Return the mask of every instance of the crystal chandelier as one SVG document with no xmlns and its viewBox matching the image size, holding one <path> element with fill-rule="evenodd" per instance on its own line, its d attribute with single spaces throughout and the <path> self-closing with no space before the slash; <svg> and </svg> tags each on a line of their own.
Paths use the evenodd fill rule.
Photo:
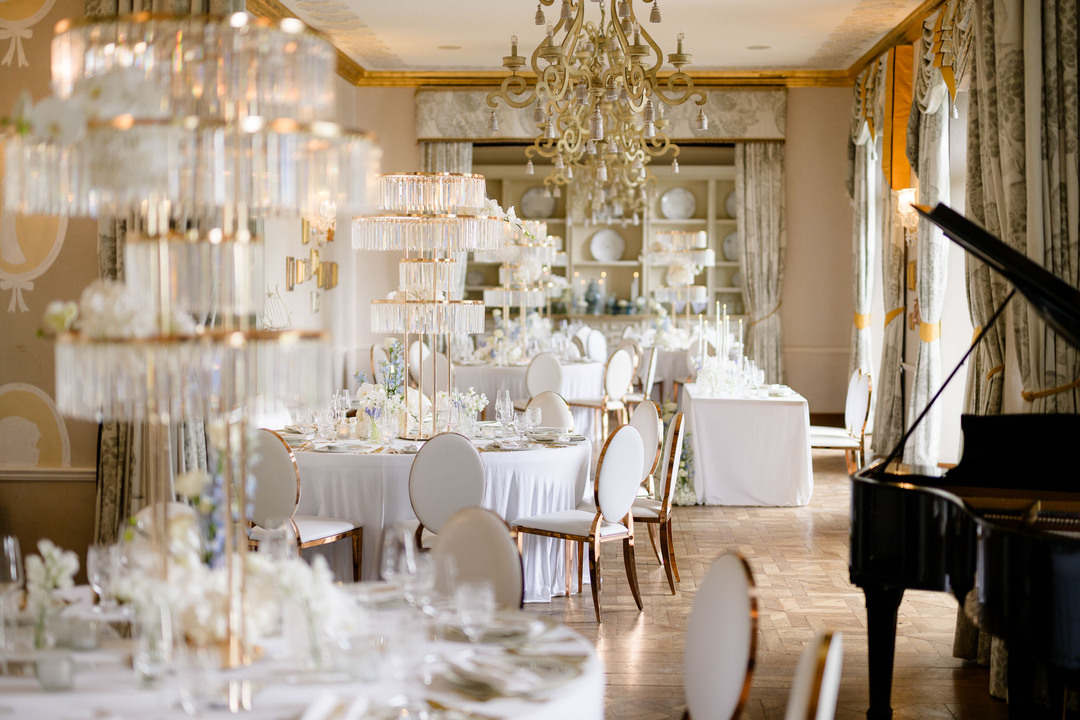
<svg viewBox="0 0 1080 720">
<path fill-rule="evenodd" d="M 532 106 L 538 135 L 526 151 L 528 172 L 532 172 L 534 156 L 552 160 L 554 167 L 544 182 L 554 196 L 560 194 L 559 188 L 585 172 L 602 185 L 613 175 L 621 175 L 625 183 L 635 187 L 649 181 L 645 166 L 654 158 L 670 151 L 677 158 L 678 146 L 667 137 L 663 107 L 679 105 L 691 100 L 703 107 L 708 97 L 683 70 L 692 59 L 683 49 L 683 37 L 680 32 L 676 52 L 667 55 L 667 60 L 676 70 L 665 78 L 659 77 L 665 54 L 638 21 L 631 0 L 611 0 L 607 8 L 602 0 L 591 0 L 599 4 L 599 21 L 586 20 L 586 0 L 561 0 L 560 17 L 528 59 L 518 53 L 517 36 L 512 38 L 510 55 L 503 57 L 503 66 L 512 73 L 488 95 L 493 133 L 499 130 L 494 108 L 501 102 L 518 109 Z M 540 0 L 535 20 L 538 25 L 546 24 L 542 6 L 552 6 L 556 0 Z M 702 107 L 696 116 L 696 129 L 706 130 L 709 122 Z M 650 22 L 660 23 L 658 3 L 651 1 Z M 535 77 L 530 79 L 519 73 L 528 63 Z M 672 166 L 678 172 L 677 159 Z"/>
</svg>

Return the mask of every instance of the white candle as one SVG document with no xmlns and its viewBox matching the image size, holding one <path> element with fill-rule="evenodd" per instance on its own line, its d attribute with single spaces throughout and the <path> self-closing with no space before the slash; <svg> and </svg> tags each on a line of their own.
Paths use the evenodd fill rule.
<svg viewBox="0 0 1080 720">
<path fill-rule="evenodd" d="M 631 286 L 631 296 L 630 298 L 631 302 L 636 302 L 639 295 L 639 285 L 640 281 L 638 272 L 634 272 L 632 281 Z"/>
<path fill-rule="evenodd" d="M 704 359 L 704 344 L 705 340 L 704 335 L 704 322 L 703 315 L 699 313 L 699 334 L 698 338 L 699 342 L 699 362 L 698 367 L 699 371 L 703 367 Z"/>
<path fill-rule="evenodd" d="M 721 358 L 723 357 L 722 351 L 723 347 L 723 342 L 721 334 L 721 329 L 720 302 L 716 300 L 715 334 L 715 337 L 717 356 Z"/>
</svg>

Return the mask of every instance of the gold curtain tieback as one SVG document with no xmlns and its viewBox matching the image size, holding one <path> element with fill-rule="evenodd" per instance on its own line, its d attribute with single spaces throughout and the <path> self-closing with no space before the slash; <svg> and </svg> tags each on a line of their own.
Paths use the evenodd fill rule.
<svg viewBox="0 0 1080 720">
<path fill-rule="evenodd" d="M 866 329 L 870 327 L 871 319 L 871 313 L 855 313 L 854 315 L 854 324 L 857 329 Z"/>
<path fill-rule="evenodd" d="M 975 326 L 973 329 L 971 344 L 974 345 L 982 329 L 981 326 Z"/>
<path fill-rule="evenodd" d="M 987 372 L 986 376 L 986 380 L 990 381 L 993 376 L 1003 371 L 1005 367 L 1003 363 L 992 368 Z"/>
<path fill-rule="evenodd" d="M 920 321 L 919 330 L 920 341 L 928 343 L 938 340 L 940 337 L 940 322 L 929 323 Z"/>
<path fill-rule="evenodd" d="M 905 306 L 901 306 L 891 310 L 886 314 L 885 319 L 885 326 L 887 326 L 898 316 L 902 314 L 905 310 Z"/>
<path fill-rule="evenodd" d="M 1044 390 L 1031 392 L 1027 391 L 1021 392 L 1021 396 L 1025 401 L 1030 402 L 1037 399 L 1068 391 L 1080 387 L 1080 377 L 1078 379 L 1066 384 Z"/>
<path fill-rule="evenodd" d="M 776 314 L 779 310 L 782 304 L 782 299 L 771 311 L 764 316 L 760 318 L 749 321 L 748 328 L 753 326 L 763 321 Z"/>
</svg>

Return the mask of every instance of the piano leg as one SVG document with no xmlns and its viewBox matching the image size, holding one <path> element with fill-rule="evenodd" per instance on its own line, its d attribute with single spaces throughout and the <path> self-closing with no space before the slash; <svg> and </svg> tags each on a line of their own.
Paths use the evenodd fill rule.
<svg viewBox="0 0 1080 720">
<path fill-rule="evenodd" d="M 892 720 L 891 698 L 891 690 L 895 645 L 895 640 L 898 608 L 904 593 L 904 588 L 884 586 L 874 588 L 864 587 L 868 632 L 869 676 L 870 706 L 865 716 L 870 720 Z"/>
</svg>

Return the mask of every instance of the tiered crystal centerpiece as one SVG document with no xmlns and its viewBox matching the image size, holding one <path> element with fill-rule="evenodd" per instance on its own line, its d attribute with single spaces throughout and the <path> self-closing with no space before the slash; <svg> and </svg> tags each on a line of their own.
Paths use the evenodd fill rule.
<svg viewBox="0 0 1080 720">
<path fill-rule="evenodd" d="M 519 343 L 527 343 L 527 313 L 529 309 L 544 307 L 548 299 L 548 288 L 544 274 L 559 260 L 561 248 L 559 244 L 561 240 L 547 234 L 547 225 L 544 221 L 526 220 L 514 225 L 513 231 L 504 246 L 494 251 L 475 254 L 478 261 L 501 263 L 499 270 L 499 286 L 485 289 L 484 300 L 486 305 L 502 308 L 503 322 L 509 322 L 509 307 L 520 308 L 520 330 Z"/>
<path fill-rule="evenodd" d="M 486 182 L 482 175 L 449 173 L 399 173 L 380 175 L 378 183 L 379 215 L 355 217 L 353 221 L 353 245 L 354 249 L 404 252 L 404 257 L 399 265 L 399 289 L 388 298 L 373 300 L 371 304 L 372 332 L 403 335 L 404 347 L 408 349 L 411 335 L 422 341 L 427 338 L 434 349 L 441 344 L 449 350 L 449 335 L 455 333 L 473 334 L 484 332 L 484 302 L 453 298 L 454 253 L 489 251 L 502 246 L 509 234 L 510 224 L 504 219 L 483 214 L 486 203 Z M 446 352 L 446 370 L 440 371 L 434 359 L 427 368 L 423 353 L 419 354 L 419 392 L 437 400 L 438 391 L 450 392 L 450 353 Z M 432 413 L 429 424 L 424 424 L 423 401 L 417 403 L 420 425 L 416 434 L 404 429 L 404 434 L 413 439 L 424 439 L 446 429 L 437 427 L 437 413 Z M 409 375 L 409 353 L 406 353 L 406 379 Z"/>
<path fill-rule="evenodd" d="M 653 292 L 656 302 L 672 304 L 672 316 L 676 315 L 681 307 L 685 307 L 688 330 L 691 305 L 698 304 L 703 308 L 708 299 L 706 286 L 693 284 L 704 267 L 712 267 L 715 263 L 715 252 L 707 246 L 707 233 L 703 231 L 665 230 L 655 232 L 653 241 L 645 255 L 645 261 L 650 267 L 667 267 L 665 284 L 654 288 Z"/>
<path fill-rule="evenodd" d="M 370 136 L 347 132 L 333 123 L 335 50 L 294 19 L 275 24 L 239 14 L 218 18 L 147 15 L 59 23 L 52 46 L 53 94 L 32 110 L 27 133 L 6 138 L 6 209 L 13 212 L 113 217 L 124 234 L 124 284 L 97 283 L 84 293 L 82 314 L 72 331 L 60 335 L 56 348 L 56 403 L 66 416 L 87 420 L 145 423 L 152 458 L 146 495 L 153 513 L 149 541 L 162 558 L 157 571 L 167 581 L 169 524 L 166 502 L 174 499 L 168 446 L 170 427 L 181 421 L 205 421 L 212 430 L 211 475 L 223 502 L 224 548 L 215 561 L 227 567 L 229 594 L 224 663 L 232 667 L 250 661 L 244 618 L 244 555 L 248 546 L 245 517 L 254 484 L 248 468 L 248 418 L 259 412 L 315 403 L 322 393 L 319 370 L 327 357 L 322 332 L 262 330 L 264 245 L 258 221 L 269 216 L 315 216 L 328 200 L 341 209 L 359 209 L 364 203 L 377 153 Z"/>
</svg>

